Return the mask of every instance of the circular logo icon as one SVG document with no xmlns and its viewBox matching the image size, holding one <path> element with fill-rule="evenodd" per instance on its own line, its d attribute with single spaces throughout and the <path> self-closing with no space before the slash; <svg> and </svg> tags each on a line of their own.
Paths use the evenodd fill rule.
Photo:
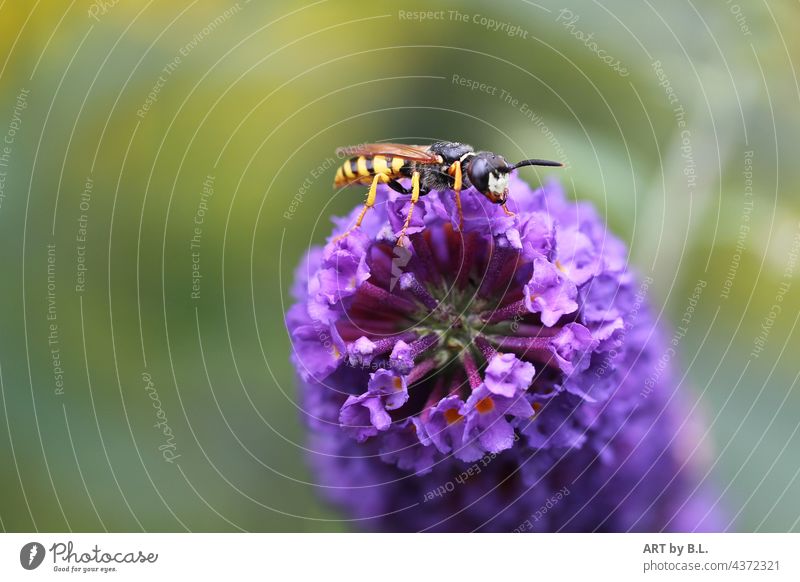
<svg viewBox="0 0 800 582">
<path fill-rule="evenodd" d="M 37 542 L 29 542 L 23 546 L 20 552 L 20 562 L 23 568 L 27 570 L 32 570 L 41 565 L 45 557 L 45 549 L 43 545 Z"/>
</svg>

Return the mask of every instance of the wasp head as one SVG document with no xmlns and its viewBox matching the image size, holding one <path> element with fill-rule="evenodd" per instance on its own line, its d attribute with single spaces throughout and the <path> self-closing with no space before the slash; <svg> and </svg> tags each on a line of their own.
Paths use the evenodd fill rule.
<svg viewBox="0 0 800 582">
<path fill-rule="evenodd" d="M 489 152 L 479 152 L 471 158 L 467 168 L 467 174 L 472 185 L 488 199 L 492 202 L 498 204 L 505 204 L 508 197 L 508 185 L 510 172 L 515 169 L 526 166 L 539 166 L 562 167 L 563 163 L 539 159 L 526 159 L 510 166 L 502 156 Z"/>
<path fill-rule="evenodd" d="M 467 168 L 467 173 L 470 183 L 490 201 L 497 204 L 503 204 L 507 201 L 509 173 L 514 167 L 509 165 L 503 157 L 491 152 L 478 152 L 471 159 Z"/>
</svg>

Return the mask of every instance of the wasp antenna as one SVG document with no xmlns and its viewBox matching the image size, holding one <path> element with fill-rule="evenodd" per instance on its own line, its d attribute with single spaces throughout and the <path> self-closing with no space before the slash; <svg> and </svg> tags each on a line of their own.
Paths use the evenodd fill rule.
<svg viewBox="0 0 800 582">
<path fill-rule="evenodd" d="M 511 169 L 515 169 L 526 166 L 534 166 L 532 165 L 541 166 L 558 167 L 562 167 L 565 165 L 561 162 L 538 159 L 527 159 L 519 162 L 510 167 Z"/>
</svg>

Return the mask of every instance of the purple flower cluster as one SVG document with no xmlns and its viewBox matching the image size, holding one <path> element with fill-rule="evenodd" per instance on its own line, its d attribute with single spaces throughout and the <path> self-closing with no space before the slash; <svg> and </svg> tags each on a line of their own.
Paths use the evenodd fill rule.
<svg viewBox="0 0 800 582">
<path fill-rule="evenodd" d="M 430 193 L 419 201 L 403 247 L 395 244 L 409 207 L 409 199 L 381 186 L 377 203 L 360 228 L 338 239 L 353 223 L 359 209 L 339 221 L 327 246 L 312 249 L 298 268 L 293 292 L 297 302 L 286 314 L 294 361 L 299 374 L 304 415 L 309 426 L 311 459 L 321 490 L 365 530 L 605 531 L 715 529 L 715 510 L 708 506 L 685 458 L 681 428 L 687 424 L 681 395 L 664 372 L 646 393 L 642 385 L 665 349 L 645 298 L 647 289 L 628 271 L 625 245 L 609 234 L 591 204 L 569 202 L 555 182 L 535 191 L 514 176 L 510 183 L 512 216 L 469 190 L 462 195 L 464 219 L 461 230 L 452 192 Z"/>
</svg>

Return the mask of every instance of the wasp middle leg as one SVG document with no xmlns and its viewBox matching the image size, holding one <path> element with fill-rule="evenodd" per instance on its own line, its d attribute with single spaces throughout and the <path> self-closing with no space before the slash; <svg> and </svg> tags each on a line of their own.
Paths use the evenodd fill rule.
<svg viewBox="0 0 800 582">
<path fill-rule="evenodd" d="M 462 179 L 462 167 L 460 161 L 457 161 L 452 164 L 448 170 L 448 173 L 453 176 L 454 180 L 453 189 L 455 193 L 455 198 L 459 219 L 459 230 L 463 232 L 463 213 L 460 194 L 462 187 L 463 180 Z"/>
<path fill-rule="evenodd" d="M 396 244 L 398 246 L 403 246 L 403 240 L 407 229 L 408 229 L 413 214 L 414 208 L 419 199 L 420 193 L 420 174 L 418 171 L 414 171 L 411 178 L 411 204 L 403 226 Z"/>
<path fill-rule="evenodd" d="M 334 242 L 342 239 L 346 237 L 354 230 L 360 227 L 361 224 L 367 211 L 374 206 L 376 197 L 377 187 L 379 182 L 387 183 L 393 181 L 387 174 L 379 173 L 374 176 L 371 184 L 364 207 L 357 218 L 356 224 L 341 235 L 338 236 L 333 239 Z"/>
</svg>

